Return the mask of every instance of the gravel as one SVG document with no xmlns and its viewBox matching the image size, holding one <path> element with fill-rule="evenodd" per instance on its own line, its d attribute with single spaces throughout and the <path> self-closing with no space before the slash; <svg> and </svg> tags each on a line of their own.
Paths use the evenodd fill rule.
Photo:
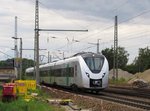
<svg viewBox="0 0 150 111">
<path fill-rule="evenodd" d="M 42 90 L 48 93 L 52 98 L 67 99 L 71 99 L 75 105 L 76 104 L 79 108 L 85 109 L 89 109 L 86 111 L 135 111 L 133 110 L 138 111 L 146 111 L 144 110 L 132 107 L 125 105 L 124 105 L 117 103 L 112 102 L 99 99 L 90 97 L 77 94 L 75 94 L 63 91 L 57 90 L 58 89 L 48 88 L 48 90 L 45 86 L 41 88 L 43 89 Z"/>
<path fill-rule="evenodd" d="M 130 80 L 128 79 L 132 78 L 133 74 L 130 73 L 121 69 L 118 69 L 118 78 L 120 79 L 121 78 L 125 78 L 123 79 Z M 109 79 L 112 79 L 113 75 L 113 69 L 109 71 Z"/>
</svg>

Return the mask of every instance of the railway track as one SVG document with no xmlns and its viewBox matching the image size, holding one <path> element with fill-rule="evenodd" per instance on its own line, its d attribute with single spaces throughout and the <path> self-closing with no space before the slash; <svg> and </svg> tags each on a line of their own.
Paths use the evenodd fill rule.
<svg viewBox="0 0 150 111">
<path fill-rule="evenodd" d="M 100 98 L 107 100 L 116 102 L 128 105 L 128 106 L 132 106 L 137 107 L 143 109 L 150 110 L 150 94 L 148 89 L 144 90 L 145 89 L 135 89 L 128 87 L 130 88 L 118 87 L 109 87 L 111 88 L 107 89 L 100 93 L 102 96 Z M 104 95 L 106 96 L 103 96 Z"/>
<path fill-rule="evenodd" d="M 100 96 L 97 96 L 97 95 L 93 97 L 100 98 L 101 99 L 110 101 L 119 103 L 120 104 L 125 104 L 126 105 L 135 107 L 143 109 L 150 110 L 150 102 L 145 101 L 140 99 L 138 101 L 137 97 L 136 99 L 125 96 L 120 96 L 119 94 L 119 97 L 116 93 L 116 95 L 112 95 L 112 93 L 110 96 L 110 93 L 100 93 Z"/>
<path fill-rule="evenodd" d="M 110 85 L 109 88 L 120 89 L 131 90 L 129 91 L 133 90 L 139 92 L 149 93 L 150 91 L 150 86 L 146 87 L 142 87 L 140 88 L 132 86 L 118 86 Z"/>
<path fill-rule="evenodd" d="M 118 94 L 122 94 L 123 95 L 136 97 L 141 98 L 145 98 L 150 99 L 150 92 L 146 90 L 140 89 L 135 89 L 137 90 L 133 89 L 128 89 L 124 88 L 126 89 L 122 88 L 109 88 L 103 91 L 107 93 L 108 92 L 109 93 Z"/>
<path fill-rule="evenodd" d="M 76 93 L 68 89 L 65 89 L 57 87 L 58 90 L 62 90 L 70 93 L 86 96 L 99 99 L 105 100 L 121 104 L 133 107 L 142 109 L 146 110 L 150 110 L 150 100 L 146 98 L 147 94 L 144 95 L 144 93 L 131 91 L 132 92 L 130 96 L 130 91 L 126 89 L 121 90 L 122 89 L 117 89 L 121 91 L 117 92 L 119 93 L 114 92 L 114 90 L 111 91 L 111 89 L 108 90 L 108 89 L 101 92 L 97 94 L 96 93 L 84 92 L 81 91 L 77 92 Z M 142 94 L 142 97 L 138 95 Z M 150 97 L 148 94 L 149 97 L 148 98 Z M 123 93 L 120 93 L 121 92 Z"/>
</svg>

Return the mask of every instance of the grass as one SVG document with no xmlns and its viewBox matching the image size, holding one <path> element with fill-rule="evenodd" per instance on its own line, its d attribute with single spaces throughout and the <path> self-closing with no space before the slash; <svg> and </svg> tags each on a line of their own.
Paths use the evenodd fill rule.
<svg viewBox="0 0 150 111">
<path fill-rule="evenodd" d="M 125 79 L 125 78 L 121 78 L 117 80 L 109 79 L 109 83 L 115 85 L 122 85 L 127 84 L 128 80 Z"/>
<path fill-rule="evenodd" d="M 64 111 L 63 109 L 55 106 L 52 106 L 44 102 L 35 100 L 30 100 L 32 101 L 27 102 L 22 99 L 18 99 L 18 100 L 12 102 L 6 103 L 0 102 L 0 111 Z"/>
<path fill-rule="evenodd" d="M 10 102 L 4 102 L 0 101 L 0 111 L 66 111 L 62 108 L 61 108 L 58 106 L 51 105 L 47 103 L 40 100 L 34 99 L 34 98 L 32 99 L 28 102 L 26 102 L 23 98 L 19 97 L 17 100 Z M 46 98 L 50 96 L 48 95 L 45 93 L 43 93 L 40 89 L 38 89 L 35 91 L 39 93 L 39 97 L 44 98 Z M 1 89 L 0 91 L 1 93 Z"/>
</svg>

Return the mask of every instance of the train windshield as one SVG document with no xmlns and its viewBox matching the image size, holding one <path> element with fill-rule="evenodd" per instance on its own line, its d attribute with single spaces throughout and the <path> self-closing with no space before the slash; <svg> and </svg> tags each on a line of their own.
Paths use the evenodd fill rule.
<svg viewBox="0 0 150 111">
<path fill-rule="evenodd" d="M 90 70 L 94 73 L 99 73 L 101 70 L 103 66 L 104 61 L 104 57 L 88 57 L 84 58 L 85 61 Z"/>
</svg>

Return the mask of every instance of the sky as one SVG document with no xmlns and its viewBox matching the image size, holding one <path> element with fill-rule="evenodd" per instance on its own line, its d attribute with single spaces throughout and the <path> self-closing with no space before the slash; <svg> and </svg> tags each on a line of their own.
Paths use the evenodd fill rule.
<svg viewBox="0 0 150 111">
<path fill-rule="evenodd" d="M 69 32 L 71 31 L 58 32 L 50 31 L 52 32 L 41 31 L 39 36 L 40 42 L 40 49 L 47 49 L 45 50 L 40 50 L 40 58 L 41 62 L 47 62 L 48 50 L 53 59 L 63 58 L 63 53 L 66 58 L 67 57 L 76 53 L 84 51 L 87 52 L 96 52 L 96 44 L 99 38 L 99 47 L 100 51 L 109 48 L 113 47 L 114 33 L 114 18 L 117 14 L 118 18 L 118 43 L 120 47 L 125 47 L 125 49 L 129 54 L 129 63 L 132 63 L 134 59 L 138 56 L 138 48 L 144 48 L 149 46 L 150 40 L 150 7 L 150 0 L 39 0 L 39 25 L 40 29 L 53 29 L 84 30 L 88 30 L 88 32 Z M 14 50 L 12 50 L 14 47 L 14 39 L 11 38 L 15 36 L 15 16 L 17 16 L 17 37 L 23 39 L 23 49 L 34 49 L 34 41 L 35 7 L 35 0 L 0 0 L 0 60 L 2 60 L 14 57 Z M 34 54 L 33 50 L 23 50 L 23 58 L 34 59 Z M 18 51 L 19 49 L 19 41 L 18 39 Z M 74 42 L 78 40 L 80 42 Z"/>
</svg>

